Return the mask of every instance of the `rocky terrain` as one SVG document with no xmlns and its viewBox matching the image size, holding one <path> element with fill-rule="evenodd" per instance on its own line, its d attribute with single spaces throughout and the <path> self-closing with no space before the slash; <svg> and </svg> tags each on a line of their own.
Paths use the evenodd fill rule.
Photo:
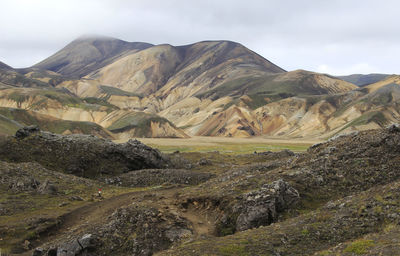
<svg viewBox="0 0 400 256">
<path fill-rule="evenodd" d="M 0 107 L 24 109 L 57 119 L 51 128 L 43 126 L 42 129 L 59 133 L 81 133 L 107 137 L 106 133 L 95 132 L 91 129 L 82 129 L 80 122 L 89 122 L 102 127 L 114 138 L 124 140 L 141 137 L 171 138 L 185 138 L 193 136 L 212 136 L 235 137 L 268 136 L 286 138 L 328 138 L 337 134 L 385 127 L 390 124 L 399 122 L 399 107 L 397 103 L 399 76 L 378 74 L 338 77 L 302 70 L 286 71 L 239 43 L 228 41 L 205 41 L 183 46 L 175 46 L 167 44 L 155 45 L 138 42 L 127 42 L 113 38 L 96 36 L 87 36 L 78 38 L 50 57 L 31 67 L 22 69 L 14 69 L 2 63 L 0 67 Z M 20 126 L 11 124 L 18 118 L 0 116 L 0 133 L 12 135 Z M 34 120 L 20 125 L 39 124 Z M 57 120 L 73 121 L 67 125 Z"/>
<path fill-rule="evenodd" d="M 5 254 L 40 255 L 302 255 L 396 255 L 400 248 L 399 234 L 400 212 L 400 126 L 393 125 L 386 128 L 358 132 L 337 136 L 323 143 L 313 145 L 307 151 L 298 153 L 287 150 L 276 152 L 260 152 L 248 155 L 228 155 L 216 153 L 176 153 L 165 155 L 136 141 L 120 144 L 86 135 L 56 135 L 30 127 L 18 130 L 15 136 L 1 138 L 0 165 L 0 190 L 0 247 L 6 249 Z M 103 196 L 97 196 L 97 188 L 102 188 Z"/>
<path fill-rule="evenodd" d="M 101 139 L 91 135 L 68 135 L 64 136 L 40 131 L 38 127 L 34 126 L 30 126 L 19 129 L 14 137 L 6 137 L 0 140 L 0 159 L 15 162 L 26 162 L 35 161 L 50 169 L 57 170 L 83 177 L 89 177 L 93 178 L 103 176 L 120 174 L 128 171 L 149 168 L 162 168 L 168 166 L 168 161 L 162 156 L 160 152 L 147 146 L 136 140 L 131 140 L 122 144 L 116 144 L 108 140 Z"/>
</svg>

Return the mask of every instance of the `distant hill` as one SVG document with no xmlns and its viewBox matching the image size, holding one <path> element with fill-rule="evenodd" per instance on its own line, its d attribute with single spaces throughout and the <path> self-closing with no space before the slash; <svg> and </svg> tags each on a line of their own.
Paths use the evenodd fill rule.
<svg viewBox="0 0 400 256">
<path fill-rule="evenodd" d="M 226 41 L 208 41 L 185 46 L 176 47 L 169 45 L 161 45 L 150 47 L 144 50 L 131 54 L 127 55 L 104 67 L 88 75 L 87 78 L 98 80 L 100 83 L 116 87 L 126 91 L 140 93 L 147 95 L 160 90 L 159 94 L 166 96 L 173 90 L 179 88 L 186 90 L 186 94 L 192 94 L 218 86 L 225 82 L 244 76 L 259 76 L 267 74 L 281 73 L 286 71 L 243 46 L 237 43 Z M 190 91 L 185 89 L 191 84 Z"/>
<path fill-rule="evenodd" d="M 290 72 L 267 75 L 255 78 L 251 76 L 244 77 L 225 83 L 220 86 L 202 93 L 195 94 L 199 97 L 210 97 L 214 99 L 220 98 L 226 96 L 241 97 L 239 96 L 247 95 L 253 98 L 269 98 L 269 101 L 296 96 L 313 95 L 334 94 L 347 92 L 357 88 L 357 87 L 350 83 L 333 77 L 303 70 L 298 70 Z M 267 103 L 268 101 L 263 102 Z"/>
<path fill-rule="evenodd" d="M 14 135 L 17 130 L 22 127 L 30 125 L 35 125 L 39 126 L 42 130 L 56 133 L 61 134 L 71 134 L 75 133 L 86 134 L 90 134 L 98 136 L 103 138 L 107 138 L 111 139 L 113 138 L 112 134 L 100 126 L 94 123 L 90 122 L 80 122 L 64 120 L 59 119 L 49 116 L 37 113 L 32 111 L 21 109 L 10 108 L 6 108 L 0 107 L 0 134 Z"/>
<path fill-rule="evenodd" d="M 256 136 L 326 138 L 339 133 L 383 127 L 389 124 L 400 122 L 398 99 L 398 77 L 381 74 L 357 75 L 338 77 L 302 70 L 288 72 L 239 43 L 228 41 L 204 41 L 182 46 L 175 46 L 167 44 L 155 45 L 144 43 L 132 43 L 113 38 L 92 36 L 78 38 L 50 57 L 30 68 L 13 70 L 8 68 L 0 69 L 0 107 L 20 108 L 59 119 L 71 121 L 91 122 L 111 131 L 116 138 L 156 137 L 221 136 L 243 137 Z"/>
<path fill-rule="evenodd" d="M 367 85 L 375 83 L 382 80 L 386 78 L 391 75 L 385 74 L 369 74 L 365 75 L 361 74 L 352 74 L 354 75 L 343 76 L 339 76 L 337 77 L 343 80 L 354 84 L 360 87 L 363 87 Z"/>
</svg>

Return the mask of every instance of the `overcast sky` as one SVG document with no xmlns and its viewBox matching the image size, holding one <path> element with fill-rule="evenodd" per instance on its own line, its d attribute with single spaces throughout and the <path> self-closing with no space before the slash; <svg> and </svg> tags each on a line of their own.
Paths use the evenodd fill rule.
<svg viewBox="0 0 400 256">
<path fill-rule="evenodd" d="M 105 0 L 0 0 L 0 61 L 15 67 L 28 67 L 51 55 L 76 38 L 84 34 L 96 34 L 110 36 L 129 41 L 141 41 L 155 44 L 168 43 L 175 45 L 182 45 L 205 40 L 230 40 L 239 42 L 286 70 L 303 69 L 333 74 L 370 73 L 400 73 L 400 0 L 276 0 Z"/>
</svg>

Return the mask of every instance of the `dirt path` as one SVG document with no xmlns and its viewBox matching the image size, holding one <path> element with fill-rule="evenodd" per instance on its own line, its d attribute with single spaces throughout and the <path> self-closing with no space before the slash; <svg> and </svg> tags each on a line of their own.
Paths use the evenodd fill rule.
<svg viewBox="0 0 400 256">
<path fill-rule="evenodd" d="M 153 200 L 159 197 L 164 198 L 158 202 L 159 207 L 168 206 L 170 210 L 181 216 L 191 222 L 195 237 L 196 236 L 211 235 L 213 231 L 213 225 L 203 214 L 195 209 L 182 209 L 173 204 L 176 202 L 175 194 L 181 189 L 176 187 L 171 188 L 147 191 L 131 192 L 109 198 L 80 207 L 60 217 L 63 223 L 49 230 L 40 236 L 39 240 L 32 243 L 34 247 L 38 247 L 50 242 L 61 240 L 66 237 L 77 235 L 82 231 L 101 224 L 107 222 L 107 217 L 111 215 L 115 210 L 121 207 L 127 206 L 140 198 L 146 201 L 146 198 Z M 32 256 L 32 250 L 20 255 Z"/>
</svg>

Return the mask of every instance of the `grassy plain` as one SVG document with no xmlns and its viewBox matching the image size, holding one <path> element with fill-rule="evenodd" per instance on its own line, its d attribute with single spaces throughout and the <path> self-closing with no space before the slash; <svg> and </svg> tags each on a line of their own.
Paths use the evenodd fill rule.
<svg viewBox="0 0 400 256">
<path fill-rule="evenodd" d="M 305 151 L 309 146 L 322 141 L 317 139 L 283 139 L 259 137 L 245 138 L 208 137 L 194 137 L 185 139 L 165 138 L 139 138 L 140 141 L 152 147 L 154 147 L 165 153 L 170 153 L 175 151 L 186 152 L 208 152 L 219 151 L 220 153 L 235 154 L 243 154 L 252 153 L 255 151 L 259 152 L 268 151 L 279 151 L 284 149 L 288 149 L 297 152 Z"/>
</svg>

